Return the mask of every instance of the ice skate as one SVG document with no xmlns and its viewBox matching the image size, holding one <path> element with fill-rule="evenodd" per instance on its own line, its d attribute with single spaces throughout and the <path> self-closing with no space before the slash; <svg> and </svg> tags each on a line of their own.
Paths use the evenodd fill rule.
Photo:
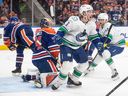
<svg viewBox="0 0 128 96">
<path fill-rule="evenodd" d="M 55 83 L 51 86 L 52 90 L 57 90 L 64 82 L 64 80 L 62 80 L 58 77 L 54 80 L 56 81 L 52 81 Z"/>
<path fill-rule="evenodd" d="M 67 83 L 67 87 L 80 86 L 82 85 L 82 82 L 78 81 L 79 80 L 76 81 L 72 79 L 71 78 L 69 75 Z"/>
<path fill-rule="evenodd" d="M 111 77 L 114 82 L 116 80 L 119 79 L 119 75 L 116 69 L 114 69 L 114 70 Z"/>
<path fill-rule="evenodd" d="M 21 68 L 16 68 L 16 69 L 12 71 L 12 75 L 17 76 L 19 76 L 20 75 L 22 71 L 21 72 Z"/>
<path fill-rule="evenodd" d="M 64 83 L 60 80 L 57 81 L 51 86 L 52 90 L 56 90 Z"/>
<path fill-rule="evenodd" d="M 43 88 L 43 84 L 42 84 L 40 79 L 36 79 L 35 81 L 34 79 L 34 84 L 36 88 Z"/>
</svg>

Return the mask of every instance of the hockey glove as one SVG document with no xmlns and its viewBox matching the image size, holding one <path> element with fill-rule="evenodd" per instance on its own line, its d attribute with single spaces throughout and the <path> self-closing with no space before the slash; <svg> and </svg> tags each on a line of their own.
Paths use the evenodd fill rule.
<svg viewBox="0 0 128 96">
<path fill-rule="evenodd" d="M 9 47 L 8 45 L 9 50 L 13 51 L 17 49 L 16 48 L 15 44 L 13 44 L 11 43 Z"/>
<path fill-rule="evenodd" d="M 62 41 L 62 37 L 56 34 L 52 39 L 54 43 L 61 45 L 63 42 Z"/>
<path fill-rule="evenodd" d="M 99 42 L 98 45 L 98 53 L 101 55 L 102 54 L 104 50 L 104 46 L 103 43 Z"/>
</svg>

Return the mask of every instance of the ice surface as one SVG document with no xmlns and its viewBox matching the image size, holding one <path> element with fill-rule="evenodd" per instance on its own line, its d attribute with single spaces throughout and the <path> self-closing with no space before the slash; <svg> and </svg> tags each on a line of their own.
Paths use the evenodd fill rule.
<svg viewBox="0 0 128 96">
<path fill-rule="evenodd" d="M 9 50 L 4 51 L 0 51 L 0 96 L 104 96 L 113 88 L 119 83 L 127 76 L 128 76 L 128 48 L 125 48 L 124 52 L 121 54 L 115 57 L 114 58 L 116 65 L 118 71 L 120 76 L 120 79 L 116 81 L 112 81 L 110 77 L 111 77 L 111 72 L 108 66 L 103 62 L 96 67 L 94 72 L 93 72 L 89 74 L 85 77 L 82 77 L 81 80 L 83 83 L 84 84 L 80 87 L 76 88 L 67 88 L 65 83 L 63 86 L 62 86 L 56 91 L 52 91 L 51 88 L 44 88 L 38 89 L 34 87 L 32 82 L 30 83 L 26 83 L 22 82 L 21 78 L 12 76 L 11 72 L 15 67 L 15 56 L 16 54 L 14 50 L 14 52 L 10 52 Z M 26 73 L 29 68 L 34 68 L 33 64 L 32 66 L 31 58 L 32 52 L 29 50 L 25 50 L 24 55 L 25 53 L 25 59 L 24 59 L 22 68 L 23 70 L 23 74 Z M 128 96 L 128 80 L 123 84 L 117 89 L 109 96 Z"/>
</svg>

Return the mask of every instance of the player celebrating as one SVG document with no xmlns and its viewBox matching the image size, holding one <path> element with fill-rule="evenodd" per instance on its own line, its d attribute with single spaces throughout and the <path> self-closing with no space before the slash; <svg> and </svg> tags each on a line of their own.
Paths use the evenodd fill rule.
<svg viewBox="0 0 128 96">
<path fill-rule="evenodd" d="M 79 78 L 82 74 L 85 69 L 88 65 L 87 61 L 88 59 L 88 51 L 85 51 L 83 46 L 86 45 L 88 39 L 93 42 L 96 48 L 98 48 L 98 50 L 102 50 L 102 43 L 100 43 L 100 39 L 96 31 L 96 27 L 95 22 L 94 23 L 91 19 L 93 14 L 93 10 L 92 6 L 88 5 L 85 4 L 80 7 L 80 18 L 77 16 L 71 16 L 65 23 L 65 24 L 60 27 L 53 39 L 54 41 L 55 42 L 61 45 L 60 48 L 60 57 L 62 64 L 63 62 L 62 68 L 61 68 L 58 76 L 55 81 L 56 82 L 52 85 L 52 89 L 55 90 L 59 88 L 64 82 L 68 75 L 68 74 L 73 66 L 73 58 L 78 64 L 78 66 L 74 67 L 74 69 L 73 74 L 69 75 L 68 81 L 67 84 L 69 85 L 73 85 L 78 86 L 82 85 L 82 82 L 79 81 Z"/>
<path fill-rule="evenodd" d="M 112 72 L 112 74 L 111 78 L 114 80 L 118 79 L 119 77 L 118 73 L 115 67 L 114 61 L 113 61 L 112 57 L 118 54 L 122 53 L 122 52 L 124 49 L 122 45 L 125 45 L 125 41 L 124 37 L 120 36 L 120 34 L 118 34 L 115 30 L 113 25 L 109 22 L 108 21 L 108 14 L 106 13 L 100 13 L 98 16 L 98 21 L 100 24 L 99 32 L 98 33 L 102 42 L 103 42 L 104 46 L 104 53 L 103 51 L 99 52 L 99 55 L 97 55 L 89 69 L 91 69 L 97 66 L 97 64 L 98 64 L 102 61 L 102 57 L 104 59 L 110 68 Z"/>
</svg>

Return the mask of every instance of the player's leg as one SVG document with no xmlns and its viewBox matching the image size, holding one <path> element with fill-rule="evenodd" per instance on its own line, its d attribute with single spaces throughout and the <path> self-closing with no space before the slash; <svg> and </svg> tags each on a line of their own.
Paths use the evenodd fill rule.
<svg viewBox="0 0 128 96">
<path fill-rule="evenodd" d="M 25 47 L 21 45 L 18 45 L 16 49 L 16 54 L 17 52 L 16 59 L 16 69 L 11 72 L 16 75 L 17 74 L 21 73 L 22 71 L 22 69 L 21 69 L 23 61 L 24 55 L 23 50 L 24 52 Z"/>
<path fill-rule="evenodd" d="M 88 62 L 88 52 L 83 49 L 83 47 L 82 47 L 78 49 L 73 52 L 73 56 L 75 60 L 78 64 L 75 68 L 74 66 L 74 70 L 72 74 L 70 75 L 69 76 L 67 84 L 70 86 L 75 86 L 73 85 L 78 86 L 82 85 L 82 83 L 83 82 L 79 81 L 79 79 L 87 67 L 89 66 L 87 60 Z"/>
<path fill-rule="evenodd" d="M 111 54 L 108 50 L 104 50 L 104 53 L 103 51 L 102 56 L 110 68 L 112 73 L 111 79 L 112 78 L 114 80 L 118 79 L 119 77 L 119 75 L 115 66 L 115 64 L 111 56 Z"/>
<path fill-rule="evenodd" d="M 111 57 L 115 56 L 122 53 L 124 49 L 124 47 L 112 46 L 111 45 L 108 49 L 111 54 Z"/>
<path fill-rule="evenodd" d="M 63 63 L 59 73 L 56 79 L 55 78 L 55 82 L 52 86 L 52 89 L 55 90 L 59 88 L 65 81 L 68 75 L 68 74 L 73 66 L 73 62 L 72 51 L 74 51 L 70 48 L 66 46 L 62 45 L 60 48 L 60 58 L 62 63 Z"/>
<path fill-rule="evenodd" d="M 40 73 L 39 79 L 38 77 L 35 81 L 35 86 L 38 87 L 46 87 L 50 85 L 57 75 L 58 69 L 57 71 L 56 63 L 57 65 L 56 61 L 55 61 L 51 58 L 44 58 L 46 59 L 34 60 L 33 59 L 33 64 L 37 67 Z"/>
<path fill-rule="evenodd" d="M 108 49 L 111 54 L 111 57 L 118 55 L 122 53 L 124 49 L 123 47 L 114 46 L 110 46 L 109 49 Z M 116 69 L 115 68 L 113 72 L 112 70 L 112 74 L 113 74 L 111 78 L 114 80 L 118 79 L 118 73 Z"/>
</svg>

